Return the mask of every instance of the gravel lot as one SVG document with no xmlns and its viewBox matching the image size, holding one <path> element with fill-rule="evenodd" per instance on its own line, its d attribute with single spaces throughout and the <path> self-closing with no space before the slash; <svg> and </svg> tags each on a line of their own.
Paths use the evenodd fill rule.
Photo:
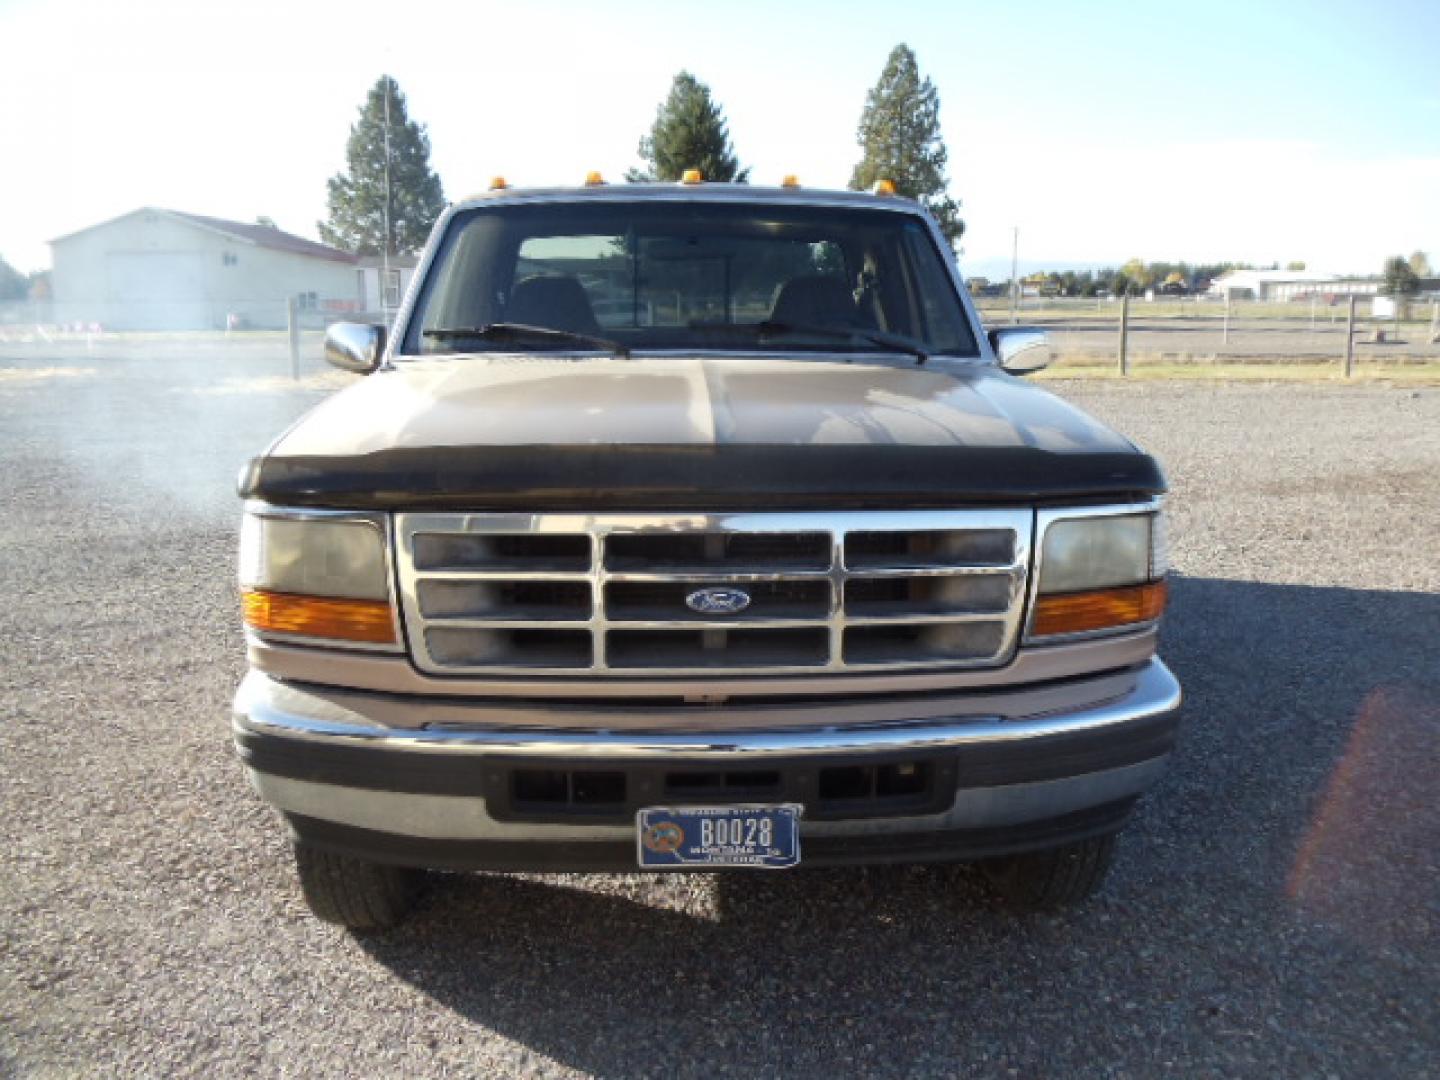
<svg viewBox="0 0 1440 1080">
<path fill-rule="evenodd" d="M 238 464 L 343 377 L 311 378 L 297 389 L 271 344 L 224 352 L 163 343 L 102 353 L 75 346 L 0 348 L 0 1076 L 327 1075 L 1078 1075 L 1416 1076 L 1440 1072 L 1440 659 L 1440 391 L 1359 386 L 1061 383 L 1053 385 L 1162 455 L 1174 482 L 1176 584 L 1165 653 L 1187 687 L 1186 732 L 1172 770 L 1129 829 L 1107 891 L 1085 908 L 1056 916 L 1013 916 L 994 906 L 971 871 L 907 869 L 722 878 L 452 877 L 439 880 L 410 924 L 387 938 L 358 939 L 312 920 L 302 908 L 279 826 L 246 786 L 228 745 L 228 700 L 243 667 L 232 582 Z"/>
</svg>

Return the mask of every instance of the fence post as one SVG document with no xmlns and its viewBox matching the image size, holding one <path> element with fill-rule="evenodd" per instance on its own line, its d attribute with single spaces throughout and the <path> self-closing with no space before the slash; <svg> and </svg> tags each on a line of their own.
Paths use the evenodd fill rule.
<svg viewBox="0 0 1440 1080">
<path fill-rule="evenodd" d="M 1128 358 L 1127 354 L 1128 338 L 1128 319 L 1129 295 L 1127 291 L 1122 296 L 1119 331 L 1118 358 L 1119 372 L 1121 376 L 1128 376 Z"/>
<path fill-rule="evenodd" d="M 1432 301 L 1432 313 L 1430 323 L 1429 343 L 1433 344 L 1440 342 L 1440 300 Z"/>
<path fill-rule="evenodd" d="M 287 298 L 287 319 L 288 341 L 291 366 L 292 379 L 298 381 L 300 376 L 299 372 L 300 342 L 297 297 L 292 295 Z"/>
<path fill-rule="evenodd" d="M 1348 303 L 1348 312 L 1346 328 L 1346 345 L 1344 361 L 1344 377 L 1348 379 L 1352 376 L 1354 349 L 1355 317 L 1356 309 L 1356 296 L 1351 293 Z"/>
<path fill-rule="evenodd" d="M 1231 310 L 1231 294 L 1228 288 L 1225 291 L 1225 301 L 1223 321 L 1222 344 L 1228 345 Z"/>
</svg>

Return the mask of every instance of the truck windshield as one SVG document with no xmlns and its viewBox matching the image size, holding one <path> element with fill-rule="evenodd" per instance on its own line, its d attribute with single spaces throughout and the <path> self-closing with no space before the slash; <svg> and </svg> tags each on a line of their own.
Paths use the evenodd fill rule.
<svg viewBox="0 0 1440 1080">
<path fill-rule="evenodd" d="M 477 208 L 454 217 L 422 290 L 403 342 L 403 354 L 473 352 L 503 347 L 508 351 L 731 350 L 777 352 L 902 352 L 923 360 L 929 355 L 976 356 L 976 338 L 940 253 L 922 217 L 901 211 L 775 203 L 597 199 L 586 202 L 542 202 Z"/>
</svg>

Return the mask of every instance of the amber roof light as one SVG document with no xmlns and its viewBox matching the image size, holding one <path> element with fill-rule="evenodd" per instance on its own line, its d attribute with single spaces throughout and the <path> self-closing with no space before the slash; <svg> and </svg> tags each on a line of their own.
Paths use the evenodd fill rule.
<svg viewBox="0 0 1440 1080">
<path fill-rule="evenodd" d="M 703 182 L 703 176 L 700 169 L 686 169 L 683 173 L 681 181 L 684 184 L 699 184 Z"/>
</svg>

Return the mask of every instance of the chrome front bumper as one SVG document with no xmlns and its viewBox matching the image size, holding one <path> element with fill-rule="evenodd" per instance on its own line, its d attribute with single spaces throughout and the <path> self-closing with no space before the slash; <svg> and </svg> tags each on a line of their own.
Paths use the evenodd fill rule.
<svg viewBox="0 0 1440 1080">
<path fill-rule="evenodd" d="M 1096 705 L 1086 680 L 1075 680 L 1075 701 L 1092 703 L 1018 719 L 965 715 L 949 719 L 838 728 L 673 732 L 446 726 L 399 728 L 379 723 L 368 713 L 392 714 L 398 702 L 392 696 L 296 686 L 253 671 L 243 681 L 234 704 L 234 739 L 257 791 L 285 815 L 300 840 L 386 861 L 502 869 L 633 869 L 633 826 L 615 818 L 536 820 L 501 811 L 495 788 L 515 766 L 604 768 L 635 771 L 702 768 L 775 770 L 800 777 L 822 765 L 918 760 L 942 761 L 943 799 L 923 812 L 879 816 L 809 815 L 802 825 L 807 861 L 837 862 L 968 857 L 1039 846 L 1119 826 L 1131 801 L 1159 778 L 1174 741 L 1181 688 L 1163 662 L 1153 659 L 1136 669 L 1126 691 Z M 674 802 L 635 791 L 631 802 Z M 905 836 L 926 841 L 906 848 Z"/>
</svg>

